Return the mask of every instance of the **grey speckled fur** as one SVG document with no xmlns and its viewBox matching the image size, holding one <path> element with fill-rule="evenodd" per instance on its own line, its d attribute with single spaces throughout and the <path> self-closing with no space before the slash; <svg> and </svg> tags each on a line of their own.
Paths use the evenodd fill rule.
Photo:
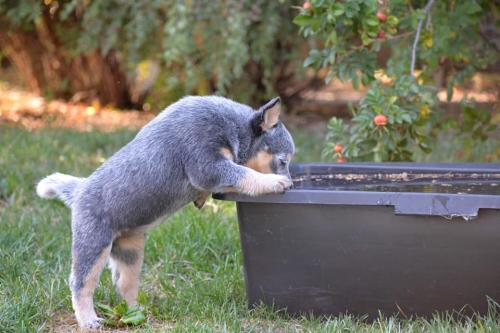
<svg viewBox="0 0 500 333">
<path fill-rule="evenodd" d="M 281 193 L 292 185 L 288 171 L 288 165 L 294 153 L 293 139 L 279 119 L 280 101 L 277 97 L 256 111 L 249 107 L 221 97 L 212 96 L 202 97 L 189 96 L 182 99 L 167 108 L 141 130 L 133 140 L 117 152 L 86 179 L 56 173 L 40 181 L 36 191 L 43 198 L 59 198 L 72 209 L 73 261 L 70 283 L 77 322 L 83 327 L 98 328 L 100 324 L 93 308 L 92 295 L 105 261 L 109 258 L 119 294 L 132 303 L 138 289 L 138 272 L 142 263 L 145 231 L 163 221 L 170 215 L 187 204 L 201 199 L 202 204 L 209 193 L 229 191 L 251 195 L 259 195 L 267 193 Z M 263 161 L 255 161 L 263 151 L 265 171 L 250 165 L 262 165 Z"/>
</svg>

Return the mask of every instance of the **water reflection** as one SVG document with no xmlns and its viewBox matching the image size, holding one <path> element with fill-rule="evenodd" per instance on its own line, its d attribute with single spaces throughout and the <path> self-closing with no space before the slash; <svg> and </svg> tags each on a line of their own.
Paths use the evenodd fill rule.
<svg viewBox="0 0 500 333">
<path fill-rule="evenodd" d="M 444 175 L 421 175 L 418 177 L 409 177 L 406 173 L 400 177 L 384 174 L 373 174 L 369 175 L 365 174 L 349 175 L 344 174 L 330 175 L 315 175 L 294 177 L 294 189 L 358 191 L 431 193 L 465 194 L 500 195 L 500 179 L 494 175 L 462 174 L 451 178 L 449 174 Z"/>
</svg>

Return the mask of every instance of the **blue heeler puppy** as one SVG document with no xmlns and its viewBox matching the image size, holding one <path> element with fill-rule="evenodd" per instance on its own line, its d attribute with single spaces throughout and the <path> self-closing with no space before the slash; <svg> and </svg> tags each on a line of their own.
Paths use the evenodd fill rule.
<svg viewBox="0 0 500 333">
<path fill-rule="evenodd" d="M 40 181 L 37 187 L 37 194 L 43 198 L 60 198 L 72 211 L 72 267 L 70 279 L 73 307 L 80 327 L 98 328 L 101 322 L 94 309 L 93 294 L 104 266 L 109 258 L 113 279 L 120 296 L 130 305 L 134 303 L 139 291 L 139 277 L 144 255 L 145 232 L 160 223 L 182 207 L 192 202 L 200 209 L 211 193 L 233 192 L 254 196 L 270 193 L 282 193 L 292 186 L 288 167 L 294 153 L 294 145 L 291 135 L 279 120 L 280 110 L 280 98 L 275 98 L 256 111 L 249 107 L 224 98 L 215 96 L 199 97 L 190 96 L 182 99 L 167 108 L 141 130 L 133 140 L 116 153 L 87 178 L 81 178 L 55 173 Z"/>
</svg>

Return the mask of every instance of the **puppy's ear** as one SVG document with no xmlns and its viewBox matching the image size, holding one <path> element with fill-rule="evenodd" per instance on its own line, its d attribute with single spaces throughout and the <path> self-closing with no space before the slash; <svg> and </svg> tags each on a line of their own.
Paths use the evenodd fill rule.
<svg viewBox="0 0 500 333">
<path fill-rule="evenodd" d="M 259 134 L 274 127 L 278 124 L 279 120 L 279 116 L 281 111 L 281 102 L 279 97 L 276 97 L 259 109 L 253 118 L 252 123 L 252 127 L 255 133 Z"/>
</svg>

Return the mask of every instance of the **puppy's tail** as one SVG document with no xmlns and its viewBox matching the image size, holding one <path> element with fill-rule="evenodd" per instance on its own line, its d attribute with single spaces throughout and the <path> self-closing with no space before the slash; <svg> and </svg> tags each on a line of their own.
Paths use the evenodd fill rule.
<svg viewBox="0 0 500 333">
<path fill-rule="evenodd" d="M 38 184 L 36 188 L 37 193 L 40 197 L 48 199 L 58 198 L 64 202 L 70 209 L 74 201 L 75 189 L 87 178 L 80 178 L 64 174 L 59 173 L 55 173 L 41 180 Z"/>
</svg>

